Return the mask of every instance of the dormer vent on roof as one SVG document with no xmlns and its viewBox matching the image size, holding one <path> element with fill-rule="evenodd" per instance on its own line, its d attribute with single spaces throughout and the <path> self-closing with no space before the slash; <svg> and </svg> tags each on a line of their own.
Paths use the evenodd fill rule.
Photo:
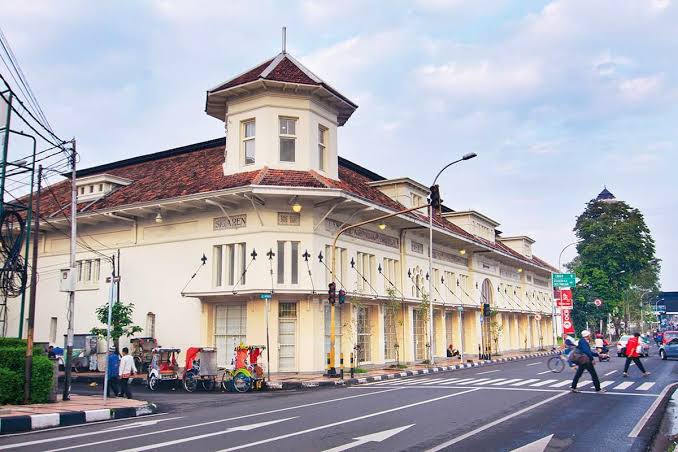
<svg viewBox="0 0 678 452">
<path fill-rule="evenodd" d="M 76 179 L 77 195 L 78 202 L 91 201 L 100 199 L 119 187 L 130 185 L 133 181 L 132 180 L 108 174 L 100 174 L 96 175 L 88 176 Z"/>
</svg>

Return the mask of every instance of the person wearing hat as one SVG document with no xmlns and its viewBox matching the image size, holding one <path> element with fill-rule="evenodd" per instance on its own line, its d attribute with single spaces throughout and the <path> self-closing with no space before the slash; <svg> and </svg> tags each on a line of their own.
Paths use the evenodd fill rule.
<svg viewBox="0 0 678 452">
<path fill-rule="evenodd" d="M 107 374 L 108 384 L 107 388 L 108 396 L 110 396 L 112 391 L 114 396 L 120 396 L 119 379 L 119 374 L 120 358 L 114 346 L 109 347 L 109 352 L 107 364 Z"/>
<path fill-rule="evenodd" d="M 585 369 L 589 372 L 593 381 L 596 392 L 606 392 L 606 390 L 601 388 L 599 379 L 594 367 L 594 357 L 598 356 L 597 352 L 592 351 L 588 342 L 592 334 L 587 330 L 583 330 L 581 333 L 581 337 L 574 352 L 575 356 L 571 359 L 578 365 L 571 387 L 571 392 L 580 392 L 577 388 L 578 382 Z"/>
</svg>

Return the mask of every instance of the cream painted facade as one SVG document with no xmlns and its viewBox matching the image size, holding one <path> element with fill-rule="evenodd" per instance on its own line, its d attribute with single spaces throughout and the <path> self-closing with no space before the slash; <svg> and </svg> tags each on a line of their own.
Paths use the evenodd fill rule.
<svg viewBox="0 0 678 452">
<path fill-rule="evenodd" d="M 329 312 L 327 300 L 332 240 L 338 228 L 394 211 L 368 197 L 342 189 L 262 184 L 255 180 L 247 185 L 146 202 L 136 202 L 78 214 L 79 247 L 77 257 L 84 275 L 76 290 L 75 333 L 87 333 L 97 322 L 93 311 L 107 301 L 109 289 L 105 279 L 112 267 L 102 255 L 110 256 L 120 251 L 121 301 L 135 303 L 134 323 L 152 331 L 161 345 L 186 349 L 191 346 L 217 346 L 220 364 L 228 365 L 235 343 L 266 344 L 268 335 L 271 372 L 317 372 L 324 369 L 329 346 Z M 447 343 L 463 349 L 467 357 L 477 356 L 481 344 L 492 344 L 493 353 L 551 345 L 553 341 L 550 268 L 531 259 L 531 238 L 507 238 L 507 246 L 522 256 L 494 246 L 496 222 L 474 211 L 443 214 L 447 221 L 462 228 L 465 233 L 435 226 L 433 254 L 434 356 L 445 356 Z M 426 315 L 421 301 L 428 285 L 428 222 L 424 217 L 402 216 L 388 220 L 383 231 L 375 223 L 344 234 L 338 242 L 337 286 L 348 292 L 346 305 L 337 305 L 337 358 L 341 352 L 346 357 L 360 343 L 361 365 L 380 365 L 395 361 L 421 361 L 427 356 Z M 339 179 L 337 131 L 340 110 L 324 92 L 292 89 L 293 85 L 257 83 L 246 90 L 229 87 L 223 97 L 227 134 L 223 165 L 224 178 L 259 169 L 310 171 L 333 180 Z M 68 223 L 55 215 L 49 221 L 58 231 L 46 226 L 41 229 L 35 340 L 63 344 L 67 294 L 59 291 L 60 269 L 68 266 Z M 426 187 L 408 178 L 372 181 L 369 185 L 406 207 L 426 204 Z M 281 118 L 295 119 L 295 162 L 280 161 Z M 244 160 L 244 123 L 256 121 L 254 163 Z M 7 336 L 18 334 L 18 300 L 9 304 Z M 493 306 L 493 332 L 483 328 L 482 302 Z M 320 165 L 319 130 L 325 130 L 325 165 Z M 260 298 L 260 294 L 273 294 L 270 303 Z M 291 210 L 295 203 L 302 207 L 298 214 Z"/>
</svg>

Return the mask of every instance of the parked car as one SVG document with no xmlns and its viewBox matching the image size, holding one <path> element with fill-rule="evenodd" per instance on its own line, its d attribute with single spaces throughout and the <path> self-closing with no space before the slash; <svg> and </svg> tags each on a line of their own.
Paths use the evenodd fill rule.
<svg viewBox="0 0 678 452">
<path fill-rule="evenodd" d="M 675 337 L 669 341 L 671 342 L 661 344 L 659 351 L 659 354 L 662 360 L 666 360 L 668 358 L 674 358 L 678 357 L 678 337 Z"/>
<path fill-rule="evenodd" d="M 667 344 L 673 339 L 678 338 L 678 331 L 665 331 L 663 332 L 662 333 L 662 344 Z"/>
<path fill-rule="evenodd" d="M 623 335 L 617 343 L 617 356 L 620 357 L 625 356 L 626 345 L 627 345 L 628 340 L 633 336 L 629 335 Z M 640 342 L 642 345 L 642 352 L 641 356 L 647 357 L 649 356 L 650 342 L 649 338 L 645 337 L 641 337 Z"/>
</svg>

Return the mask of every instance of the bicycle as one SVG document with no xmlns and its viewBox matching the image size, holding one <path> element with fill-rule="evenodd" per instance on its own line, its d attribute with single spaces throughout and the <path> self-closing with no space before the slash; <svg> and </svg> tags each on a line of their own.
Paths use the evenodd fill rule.
<svg viewBox="0 0 678 452">
<path fill-rule="evenodd" d="M 559 373 L 563 371 L 566 365 L 569 365 L 567 356 L 563 350 L 559 355 L 551 357 L 547 362 L 548 369 L 555 373 Z"/>
</svg>

